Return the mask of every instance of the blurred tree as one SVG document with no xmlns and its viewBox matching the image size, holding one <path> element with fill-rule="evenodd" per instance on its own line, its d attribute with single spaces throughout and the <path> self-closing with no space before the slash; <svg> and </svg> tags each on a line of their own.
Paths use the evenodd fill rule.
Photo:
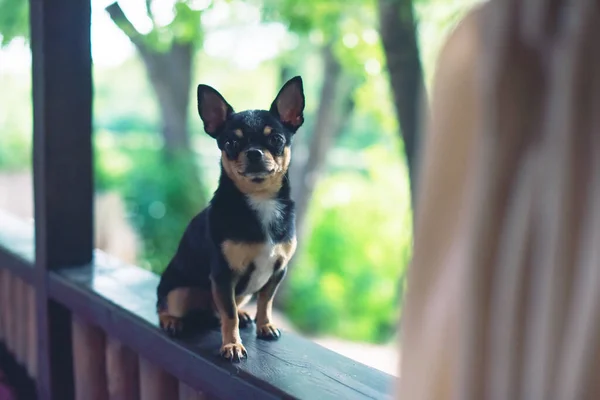
<svg viewBox="0 0 600 400">
<path fill-rule="evenodd" d="M 161 115 L 162 127 L 161 131 L 164 143 L 165 156 L 169 159 L 178 157 L 179 173 L 184 176 L 182 188 L 198 187 L 194 192 L 196 200 L 187 206 L 189 217 L 206 203 L 207 199 L 204 182 L 196 167 L 195 157 L 199 157 L 192 150 L 190 136 L 188 130 L 188 115 L 194 58 L 197 48 L 202 45 L 202 36 L 201 17 L 203 10 L 194 8 L 190 5 L 192 1 L 175 1 L 173 9 L 173 18 L 171 22 L 163 25 L 156 22 L 153 12 L 154 0 L 146 0 L 146 13 L 152 24 L 151 30 L 147 33 L 140 33 L 126 16 L 117 1 L 105 8 L 112 20 L 130 40 L 134 45 L 146 69 L 148 77 L 156 95 Z M 189 182 L 197 182 L 190 186 Z"/>
<path fill-rule="evenodd" d="M 190 150 L 190 139 L 187 129 L 187 125 L 193 65 L 195 51 L 202 43 L 202 33 L 200 21 L 202 10 L 193 9 L 184 1 L 175 2 L 173 20 L 165 25 L 161 25 L 156 22 L 152 10 L 153 0 L 146 0 L 146 10 L 152 25 L 150 32 L 143 34 L 138 31 L 130 21 L 117 2 L 109 5 L 106 9 L 112 20 L 131 41 L 134 45 L 146 68 L 147 74 L 158 99 L 162 122 L 162 133 L 166 149 L 170 154 Z"/>
<path fill-rule="evenodd" d="M 364 27 L 373 24 L 371 17 L 374 10 L 379 26 L 379 33 L 387 67 L 401 138 L 402 136 L 410 176 L 411 192 L 414 196 L 416 177 L 416 154 L 419 142 L 419 123 L 421 116 L 421 105 L 427 106 L 426 94 L 418 42 L 417 22 L 415 16 L 412 0 L 332 0 L 325 2 L 315 0 L 300 2 L 292 0 L 265 0 L 266 12 L 287 23 L 291 31 L 303 35 L 316 34 L 321 37 L 326 45 L 333 44 L 338 59 L 348 58 L 355 62 L 366 61 L 356 54 L 348 55 L 343 53 L 361 53 L 355 46 L 340 46 L 345 34 L 353 34 L 346 23 L 350 20 L 359 21 Z M 312 169 L 316 172 L 305 176 L 308 178 L 303 193 L 298 195 L 300 228 L 303 226 L 303 212 L 304 197 L 310 198 L 314 185 L 317 181 L 321 163 L 306 163 L 305 168 Z M 348 79 L 349 64 L 345 63 L 341 79 Z M 324 62 L 324 77 L 331 66 Z M 334 133 L 330 131 L 325 133 L 325 142 Z M 332 91 L 322 90 L 322 95 L 326 95 Z M 318 126 L 328 125 L 315 123 L 315 134 Z M 320 113 L 325 117 L 328 113 L 324 111 Z M 323 157 L 318 155 L 314 157 L 318 160 Z M 314 136 L 313 141 L 320 140 Z M 308 146 L 314 150 L 316 146 Z M 329 86 L 336 86 L 330 82 Z"/>
<path fill-rule="evenodd" d="M 162 123 L 161 132 L 164 144 L 163 161 L 148 155 L 136 158 L 136 169 L 127 177 L 131 184 L 126 196 L 131 209 L 135 210 L 134 222 L 144 241 L 144 260 L 154 272 L 162 272 L 176 248 L 181 234 L 188 222 L 207 202 L 206 184 L 197 167 L 197 158 L 201 156 L 193 151 L 188 125 L 194 60 L 198 48 L 202 47 L 203 37 L 201 18 L 204 8 L 196 8 L 193 1 L 178 0 L 173 3 L 171 22 L 159 23 L 153 12 L 153 7 L 159 1 L 145 0 L 146 13 L 152 27 L 146 34 L 138 31 L 117 2 L 110 4 L 106 10 L 113 22 L 132 42 L 146 70 L 149 82 L 155 92 Z"/>
<path fill-rule="evenodd" d="M 320 48 L 322 63 L 322 82 L 312 131 L 305 147 L 307 156 L 292 165 L 291 173 L 292 191 L 296 204 L 297 228 L 298 236 L 303 237 L 306 230 L 306 217 L 312 196 L 324 169 L 329 151 L 333 148 L 336 141 L 344 130 L 354 107 L 353 92 L 356 87 L 356 80 L 345 73 L 333 50 L 333 44 L 330 42 Z"/>
<path fill-rule="evenodd" d="M 190 160 L 189 173 L 198 183 L 198 187 L 203 187 L 200 177 L 193 165 L 190 141 L 187 125 L 192 74 L 195 51 L 202 43 L 202 32 L 200 18 L 203 10 L 194 8 L 186 1 L 176 1 L 174 5 L 174 16 L 171 22 L 163 26 L 156 22 L 152 10 L 154 0 L 146 0 L 146 9 L 153 26 L 149 33 L 141 34 L 129 20 L 117 2 L 108 6 L 106 10 L 114 22 L 129 38 L 136 48 L 146 68 L 149 79 L 156 94 L 161 115 L 162 127 L 161 131 L 167 156 L 175 156 Z M 29 2 L 21 0 L 0 0 L 0 46 L 8 45 L 15 37 L 28 37 L 29 33 L 28 6 Z M 203 189 L 199 193 L 199 204 L 204 204 L 206 200 Z"/>
<path fill-rule="evenodd" d="M 174 5 L 174 16 L 171 22 L 163 26 L 156 22 L 152 10 L 154 0 L 146 0 L 146 9 L 153 28 L 147 33 L 141 34 L 129 20 L 117 2 L 108 6 L 106 10 L 114 22 L 128 37 L 135 46 L 145 66 L 159 104 L 162 123 L 162 134 L 166 151 L 171 154 L 188 152 L 190 148 L 190 140 L 187 130 L 187 118 L 189 107 L 190 91 L 195 50 L 202 44 L 202 33 L 200 18 L 203 10 L 194 8 L 186 1 L 176 1 Z M 28 1 L 18 0 L 0 0 L 0 45 L 6 45 L 17 37 L 27 37 L 29 33 L 28 16 Z"/>
<path fill-rule="evenodd" d="M 297 232 L 300 237 L 304 235 L 306 228 L 306 216 L 312 195 L 321 176 L 329 152 L 344 129 L 354 107 L 353 94 L 361 78 L 344 68 L 336 51 L 341 38 L 339 28 L 341 22 L 359 1 L 355 0 L 344 1 L 340 0 L 332 0 L 327 2 L 315 1 L 298 2 L 294 0 L 265 0 L 263 10 L 265 18 L 284 22 L 290 30 L 300 36 L 300 41 L 306 43 L 310 34 L 317 34 L 321 39 L 318 44 L 311 43 L 310 46 L 315 47 L 320 55 L 322 69 L 321 76 L 322 82 L 311 132 L 306 132 L 307 140 L 300 138 L 299 145 L 295 147 L 294 161 L 291 168 L 292 194 L 296 203 Z M 306 58 L 304 53 L 300 58 L 293 49 L 281 56 L 281 77 L 283 81 L 296 73 Z"/>
<path fill-rule="evenodd" d="M 162 126 L 160 130 L 164 145 L 161 157 L 151 159 L 157 164 L 150 168 L 140 167 L 135 176 L 145 174 L 145 180 L 137 179 L 136 181 L 153 183 L 158 189 L 150 192 L 155 197 L 150 199 L 145 187 L 135 186 L 127 194 L 136 199 L 132 203 L 160 205 L 165 210 L 161 213 L 167 216 L 172 225 L 162 224 L 170 229 L 166 232 L 148 228 L 157 224 L 158 219 L 140 212 L 135 222 L 146 246 L 146 259 L 154 253 L 163 255 L 172 254 L 177 244 L 164 238 L 169 235 L 178 236 L 192 216 L 207 203 L 206 187 L 198 170 L 196 161 L 199 156 L 193 152 L 187 125 L 193 64 L 197 48 L 202 45 L 201 15 L 205 8 L 196 8 L 193 1 L 175 0 L 172 11 L 172 20 L 167 24 L 157 22 L 152 10 L 155 0 L 145 0 L 146 10 L 152 28 L 146 33 L 141 33 L 130 21 L 117 2 L 105 8 L 112 20 L 133 43 L 145 67 L 150 83 L 154 90 L 160 111 Z M 28 0 L 0 0 L 0 45 L 7 45 L 16 37 L 29 37 Z M 164 267 L 164 259 L 158 258 L 153 267 L 158 270 Z M 96 170 L 96 175 L 102 175 L 103 171 Z M 163 175 L 171 176 L 165 179 Z M 164 174 L 157 174 L 157 170 Z"/>
<path fill-rule="evenodd" d="M 379 30 L 386 58 L 386 62 L 399 125 L 404 145 L 409 172 L 412 198 L 414 203 L 417 161 L 416 159 L 419 142 L 420 130 L 419 124 L 422 114 L 421 106 L 427 106 L 427 100 L 417 36 L 417 27 L 412 0 L 378 0 Z"/>
<path fill-rule="evenodd" d="M 309 217 L 313 226 L 311 240 L 307 242 L 307 250 L 299 255 L 300 268 L 294 270 L 293 279 L 289 280 L 289 299 L 296 299 L 286 304 L 286 314 L 301 331 L 312 334 L 328 334 L 353 340 L 366 340 L 376 342 L 387 342 L 396 329 L 398 316 L 397 299 L 398 293 L 396 281 L 403 275 L 411 255 L 412 229 L 408 179 L 405 166 L 399 162 L 397 153 L 384 144 L 377 144 L 364 151 L 363 155 L 368 161 L 366 174 L 358 174 L 347 170 L 325 176 L 315 191 L 314 198 L 319 207 L 311 207 Z"/>
<path fill-rule="evenodd" d="M 307 216 L 310 203 L 327 161 L 327 156 L 346 127 L 354 108 L 354 92 L 361 80 L 360 75 L 343 67 L 338 50 L 341 39 L 339 28 L 341 22 L 350 14 L 357 11 L 353 6 L 359 3 L 355 0 L 332 0 L 327 2 L 313 1 L 298 2 L 294 0 L 265 0 L 263 10 L 265 18 L 284 22 L 290 31 L 300 36 L 299 42 L 307 43 L 311 34 L 321 37 L 320 43 L 308 43 L 312 47 L 316 47 L 321 60 L 321 85 L 311 132 L 304 132 L 305 138 L 299 138 L 298 143 L 294 148 L 294 161 L 290 169 L 292 188 L 292 195 L 296 203 L 296 221 L 299 243 L 303 243 L 307 227 Z M 292 50 L 281 56 L 281 75 L 282 81 L 296 73 L 306 59 L 304 52 Z M 285 308 L 288 285 L 284 282 L 275 301 L 278 308 Z M 302 53 L 302 57 L 298 57 L 298 53 Z"/>
</svg>

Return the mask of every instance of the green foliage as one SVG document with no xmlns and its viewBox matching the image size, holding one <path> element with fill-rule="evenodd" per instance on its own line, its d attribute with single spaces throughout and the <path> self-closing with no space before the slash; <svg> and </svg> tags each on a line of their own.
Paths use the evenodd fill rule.
<svg viewBox="0 0 600 400">
<path fill-rule="evenodd" d="M 138 58 L 132 58 L 115 67 L 105 68 L 94 67 L 94 124 L 96 129 L 105 129 L 119 134 L 144 132 L 159 137 L 157 129 L 160 125 L 159 112 L 155 97 L 149 82 L 145 78 L 144 66 Z"/>
<path fill-rule="evenodd" d="M 310 333 L 329 334 L 348 339 L 381 342 L 388 341 L 395 331 L 398 315 L 396 306 L 399 283 L 411 251 L 412 229 L 409 194 L 405 168 L 394 152 L 379 146 L 374 146 L 364 153 L 364 157 L 368 167 L 366 176 L 347 172 L 330 175 L 319 186 L 311 203 L 310 218 L 313 229 L 309 242 L 290 274 L 289 308 L 286 312 L 301 330 Z"/>
<path fill-rule="evenodd" d="M 0 170 L 22 170 L 30 168 L 31 162 L 31 135 L 22 135 L 14 131 L 2 131 L 0 135 Z"/>
<path fill-rule="evenodd" d="M 202 42 L 202 28 L 200 19 L 203 11 L 214 3 L 209 1 L 205 7 L 196 7 L 197 1 L 189 0 L 179 0 L 174 3 L 173 10 L 173 19 L 168 23 L 163 25 L 156 23 L 152 10 L 156 0 L 146 0 L 148 16 L 153 21 L 153 29 L 142 37 L 148 46 L 158 52 L 167 51 L 175 43 L 191 43 L 199 46 Z M 0 0 L 0 47 L 9 44 L 15 37 L 29 37 L 29 0 Z M 119 25 L 129 35 L 137 35 L 131 31 L 131 26 Z"/>
<path fill-rule="evenodd" d="M 7 74 L 0 73 L 0 86 L 2 90 L 0 94 L 0 169 L 21 170 L 30 168 L 32 153 L 32 111 L 30 97 L 30 81 L 29 70 Z"/>
<path fill-rule="evenodd" d="M 206 196 L 197 185 L 192 185 L 189 172 L 193 161 L 186 155 L 182 154 L 170 160 L 163 160 L 161 154 L 136 154 L 136 167 L 128 177 L 128 186 L 125 190 L 125 199 L 133 213 L 133 223 L 144 242 L 144 258 L 148 268 L 156 272 L 162 272 L 175 252 L 185 228 L 193 217 L 197 213 L 206 205 L 203 200 Z"/>
<path fill-rule="evenodd" d="M 142 266 L 158 273 L 162 272 L 174 253 L 185 228 L 193 216 L 205 206 L 206 193 L 197 185 L 193 185 L 192 168 L 196 168 L 195 161 L 189 154 L 179 154 L 169 159 L 165 159 L 159 147 L 152 145 L 145 135 L 129 138 L 129 144 L 125 145 L 128 138 L 118 138 L 108 132 L 100 132 L 95 141 L 95 152 L 96 189 L 101 190 L 117 189 L 123 195 L 131 220 L 143 243 Z M 132 143 L 132 138 L 139 143 Z"/>
<path fill-rule="evenodd" d="M 190 43 L 198 47 L 202 42 L 201 16 L 204 9 L 199 9 L 192 6 L 198 2 L 181 0 L 174 3 L 173 11 L 174 15 L 172 21 L 164 25 L 157 24 L 152 10 L 155 0 L 146 0 L 148 15 L 153 22 L 153 28 L 148 34 L 143 35 L 144 43 L 157 52 L 165 52 L 169 50 L 174 43 L 181 44 L 186 44 Z"/>
<path fill-rule="evenodd" d="M 94 149 L 94 159 L 95 189 L 100 192 L 105 191 L 116 190 L 120 191 L 126 186 L 127 180 L 127 175 L 135 168 L 134 161 L 127 151 L 120 147 L 114 135 L 106 131 L 99 131 L 94 134 L 94 139 L 93 143 Z"/>
<path fill-rule="evenodd" d="M 7 45 L 14 39 L 17 37 L 27 37 L 29 34 L 29 1 L 21 0 L 0 0 L 0 47 Z"/>
<path fill-rule="evenodd" d="M 376 2 L 372 0 L 339 0 L 321 1 L 315 0 L 300 2 L 293 0 L 264 0 L 263 15 L 266 21 L 275 20 L 285 23 L 291 31 L 299 36 L 299 45 L 281 56 L 280 63 L 290 63 L 298 69 L 298 65 L 305 64 L 311 49 L 318 48 L 326 44 L 332 45 L 336 57 L 343 69 L 344 79 L 355 82 L 356 89 L 353 94 L 353 99 L 363 116 L 376 123 L 388 140 L 396 140 L 390 136 L 397 136 L 397 125 L 387 77 L 383 74 L 385 58 L 377 28 Z M 309 77 L 314 74 L 305 72 Z"/>
<path fill-rule="evenodd" d="M 359 9 L 361 5 L 365 3 L 365 0 L 331 0 L 327 1 L 313 0 L 306 1 L 284 0 L 263 0 L 263 14 L 267 20 L 284 21 L 288 26 L 291 31 L 306 35 L 317 30 L 324 35 L 331 37 L 337 33 L 339 23 L 348 12 Z"/>
</svg>

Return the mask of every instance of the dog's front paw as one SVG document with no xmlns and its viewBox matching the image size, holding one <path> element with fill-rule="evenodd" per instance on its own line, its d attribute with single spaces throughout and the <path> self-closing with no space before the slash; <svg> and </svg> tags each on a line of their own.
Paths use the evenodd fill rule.
<svg viewBox="0 0 600 400">
<path fill-rule="evenodd" d="M 251 316 L 250 315 L 250 314 L 245 311 L 241 310 L 238 310 L 239 327 L 243 329 L 248 327 L 252 325 L 253 321 Z"/>
<path fill-rule="evenodd" d="M 176 337 L 182 333 L 183 329 L 183 319 L 165 314 L 159 315 L 160 326 L 162 330 L 166 332 L 169 336 Z"/>
<path fill-rule="evenodd" d="M 279 329 L 274 325 L 270 323 L 267 323 L 257 327 L 257 338 L 264 340 L 272 341 L 273 340 L 277 340 L 281 337 L 281 333 Z"/>
<path fill-rule="evenodd" d="M 221 348 L 220 352 L 221 356 L 233 362 L 238 362 L 242 359 L 247 357 L 247 352 L 244 346 L 240 343 L 230 343 L 228 344 L 224 344 Z"/>
</svg>

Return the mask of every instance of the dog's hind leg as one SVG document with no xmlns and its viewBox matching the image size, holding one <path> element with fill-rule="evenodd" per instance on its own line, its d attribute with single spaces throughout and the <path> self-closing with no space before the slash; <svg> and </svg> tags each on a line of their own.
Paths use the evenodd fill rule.
<svg viewBox="0 0 600 400">
<path fill-rule="evenodd" d="M 186 326 L 193 321 L 189 318 L 194 312 L 196 316 L 201 315 L 203 319 L 212 315 L 214 320 L 213 309 L 211 305 L 211 293 L 205 289 L 194 287 L 180 287 L 172 290 L 163 298 L 159 300 L 158 307 L 159 322 L 162 329 L 172 336 L 177 336 L 181 334 Z M 207 321 L 201 325 L 211 325 Z"/>
</svg>

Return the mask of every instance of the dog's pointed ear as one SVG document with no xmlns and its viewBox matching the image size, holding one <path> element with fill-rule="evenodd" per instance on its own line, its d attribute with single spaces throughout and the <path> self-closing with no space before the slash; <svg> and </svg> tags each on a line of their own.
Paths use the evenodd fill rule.
<svg viewBox="0 0 600 400">
<path fill-rule="evenodd" d="M 282 123 L 295 133 L 304 121 L 303 112 L 305 105 L 305 101 L 302 78 L 300 76 L 296 76 L 285 83 L 279 92 L 277 96 L 271 105 L 270 112 L 276 115 Z"/>
<path fill-rule="evenodd" d="M 204 128 L 207 133 L 214 138 L 216 138 L 220 129 L 230 115 L 234 112 L 232 107 L 230 106 L 219 92 L 210 86 L 202 84 L 199 84 L 197 90 L 198 112 L 204 124 Z"/>
</svg>

